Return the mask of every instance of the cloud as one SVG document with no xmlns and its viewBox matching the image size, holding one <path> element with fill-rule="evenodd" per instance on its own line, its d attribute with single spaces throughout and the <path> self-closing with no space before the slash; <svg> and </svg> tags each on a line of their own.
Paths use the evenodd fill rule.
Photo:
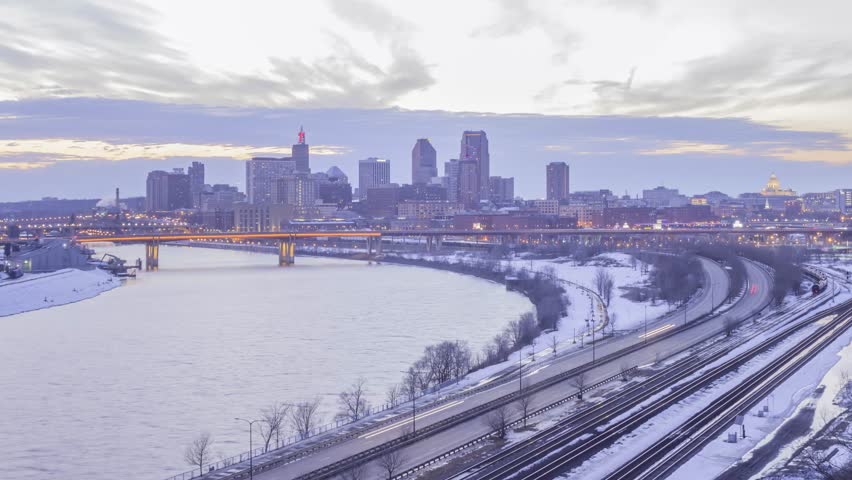
<svg viewBox="0 0 852 480">
<path fill-rule="evenodd" d="M 244 160 L 255 156 L 274 155 L 290 155 L 290 147 L 254 146 L 222 144 L 151 143 L 121 144 L 100 141 L 57 138 L 47 139 L 0 140 L 0 162 L 5 157 L 13 157 L 30 156 L 28 161 L 7 162 L 2 168 L 12 169 L 43 168 L 61 161 L 121 161 L 142 158 L 146 159 L 163 160 L 175 157 L 196 158 L 229 158 Z M 311 155 L 339 155 L 347 151 L 343 147 L 335 146 L 316 145 L 311 147 Z"/>
<path fill-rule="evenodd" d="M 674 77 L 663 80 L 648 80 L 643 78 L 641 65 L 631 70 L 624 80 L 605 79 L 588 81 L 572 79 L 552 84 L 542 89 L 535 98 L 540 102 L 548 102 L 559 96 L 565 87 L 584 87 L 593 93 L 594 99 L 583 110 L 596 114 L 661 115 L 680 115 L 720 117 L 749 114 L 766 117 L 767 112 L 781 108 L 808 105 L 813 106 L 852 99 L 852 64 L 844 60 L 852 56 L 852 48 L 840 45 L 791 45 L 788 39 L 778 36 L 766 35 L 759 40 L 750 39 L 729 49 L 721 54 L 692 59 L 672 66 Z"/>
<path fill-rule="evenodd" d="M 677 141 L 679 142 L 673 142 L 666 147 L 649 150 L 644 150 L 639 153 L 643 155 L 680 155 L 694 153 L 722 155 L 733 155 L 742 156 L 748 153 L 745 148 L 739 148 L 728 145 Z"/>
<path fill-rule="evenodd" d="M 248 105 L 308 107 L 346 106 L 375 108 L 391 105 L 405 94 L 426 88 L 435 82 L 422 58 L 400 37 L 409 29 L 398 20 L 390 21 L 379 6 L 370 8 L 368 2 L 341 2 L 338 7 L 346 10 L 345 18 L 357 26 L 369 26 L 385 41 L 390 58 L 386 65 L 376 65 L 358 53 L 339 36 L 330 35 L 332 53 L 311 63 L 294 57 L 270 57 L 271 70 L 250 73 L 214 72 L 203 70 L 156 29 L 157 13 L 145 6 L 131 2 L 116 3 L 96 0 L 65 2 L 34 0 L 0 7 L 0 33 L 7 41 L 0 45 L 0 92 L 8 92 L 16 99 L 49 97 L 96 96 L 176 103 L 196 103 L 239 106 Z"/>
<path fill-rule="evenodd" d="M 534 2 L 527 0 L 501 0 L 497 2 L 496 18 L 493 22 L 473 29 L 471 33 L 472 37 L 481 37 L 500 38 L 520 35 L 529 31 L 538 30 L 542 31 L 550 40 L 554 49 L 552 60 L 558 63 L 565 63 L 582 40 L 581 35 L 551 14 L 542 1 Z M 565 10 L 564 5 L 559 5 L 559 10 Z"/>
</svg>

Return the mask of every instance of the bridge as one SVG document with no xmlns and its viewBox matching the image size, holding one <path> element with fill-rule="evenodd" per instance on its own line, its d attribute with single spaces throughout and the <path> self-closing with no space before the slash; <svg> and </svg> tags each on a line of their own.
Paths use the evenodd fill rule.
<svg viewBox="0 0 852 480">
<path fill-rule="evenodd" d="M 665 237 L 682 236 L 705 237 L 709 240 L 730 238 L 737 239 L 744 236 L 763 238 L 794 235 L 805 236 L 809 243 L 812 238 L 821 237 L 832 238 L 834 242 L 848 241 L 852 235 L 852 230 L 835 227 L 796 227 L 790 228 L 776 227 L 750 228 L 711 228 L 643 229 L 515 229 L 494 230 L 464 229 L 380 230 L 350 230 L 282 232 L 161 233 L 87 237 L 81 236 L 71 239 L 78 243 L 112 242 L 117 243 L 146 243 L 146 270 L 156 270 L 159 266 L 159 246 L 161 242 L 201 240 L 269 240 L 278 242 L 279 266 L 293 265 L 295 258 L 295 241 L 300 239 L 343 238 L 366 240 L 366 248 L 369 255 L 382 254 L 382 238 L 413 237 L 425 242 L 428 252 L 440 249 L 446 237 L 474 238 L 479 240 L 504 244 L 518 244 L 522 238 L 529 239 L 536 238 L 542 241 L 578 238 L 597 240 L 608 238 Z"/>
<path fill-rule="evenodd" d="M 374 248 L 379 255 L 381 251 L 381 232 L 375 231 L 339 231 L 325 232 L 317 231 L 315 232 L 275 232 L 253 233 L 247 232 L 217 233 L 196 233 L 110 236 L 96 237 L 76 237 L 71 240 L 77 243 L 100 243 L 104 242 L 123 243 L 144 243 L 146 247 L 146 257 L 145 264 L 146 270 L 157 270 L 159 266 L 159 247 L 161 242 L 200 240 L 269 240 L 278 242 L 279 266 L 292 265 L 295 261 L 295 243 L 296 239 L 315 238 L 353 238 L 366 239 L 368 253 L 372 255 Z"/>
</svg>

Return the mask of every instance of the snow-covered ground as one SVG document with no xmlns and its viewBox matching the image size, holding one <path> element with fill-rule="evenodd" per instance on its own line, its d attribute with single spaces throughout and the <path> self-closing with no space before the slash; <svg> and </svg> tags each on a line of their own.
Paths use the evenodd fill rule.
<svg viewBox="0 0 852 480">
<path fill-rule="evenodd" d="M 103 270 L 94 269 L 90 270 L 64 269 L 55 272 L 36 274 L 26 274 L 21 278 L 13 280 L 0 280 L 0 317 L 45 308 L 67 304 L 90 298 L 121 285 L 121 281 Z"/>
<path fill-rule="evenodd" d="M 540 272 L 552 267 L 559 278 L 594 291 L 594 279 L 598 269 L 603 267 L 614 277 L 615 287 L 610 304 L 606 309 L 611 320 L 615 319 L 616 330 L 637 329 L 644 323 L 647 307 L 647 317 L 649 321 L 667 313 L 671 308 L 664 302 L 635 302 L 623 297 L 624 288 L 643 285 L 648 281 L 648 273 L 652 268 L 638 261 L 631 266 L 631 256 L 623 253 L 604 253 L 581 265 L 570 259 L 562 258 L 543 260 L 535 260 L 515 259 L 511 261 L 513 267 L 517 269 L 525 268 Z M 589 317 L 590 307 L 589 297 L 583 289 L 567 285 L 572 302 L 569 311 L 567 323 L 572 324 Z"/>
<path fill-rule="evenodd" d="M 735 443 L 726 443 L 727 432 L 740 431 L 735 427 L 731 427 L 676 471 L 670 478 L 689 480 L 697 478 L 714 478 L 730 466 L 748 455 L 754 449 L 771 440 L 773 434 L 785 420 L 792 418 L 799 409 L 811 402 L 811 395 L 822 380 L 824 375 L 839 359 L 838 352 L 852 343 L 852 330 L 849 330 L 788 379 L 758 406 L 747 412 L 745 421 L 747 437 Z M 720 396 L 813 331 L 819 325 L 812 325 L 797 332 L 777 346 L 747 363 L 736 371 L 729 374 L 665 411 L 636 430 L 623 437 L 611 447 L 599 452 L 579 467 L 563 477 L 588 479 L 603 478 L 614 469 L 632 458 L 635 454 L 669 433 Z M 711 365 L 715 365 L 767 338 L 768 332 L 745 343 Z M 765 405 L 769 406 L 768 415 L 759 417 L 757 412 Z M 851 294 L 845 293 L 838 297 L 837 302 L 852 298 Z M 835 395 L 826 389 L 825 395 Z"/>
</svg>

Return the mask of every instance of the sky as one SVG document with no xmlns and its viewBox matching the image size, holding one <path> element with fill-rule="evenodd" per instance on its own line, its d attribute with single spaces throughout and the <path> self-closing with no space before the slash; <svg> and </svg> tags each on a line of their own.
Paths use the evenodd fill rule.
<svg viewBox="0 0 852 480">
<path fill-rule="evenodd" d="M 545 164 L 563 160 L 571 166 L 571 190 L 607 188 L 632 195 L 661 184 L 690 194 L 718 190 L 731 194 L 759 190 L 773 171 L 785 186 L 803 192 L 852 187 L 852 11 L 849 1 L 536 0 L 470 1 L 287 0 L 197 1 L 0 0 L 0 202 L 55 196 L 71 198 L 108 197 L 116 186 L 127 196 L 143 194 L 146 171 L 184 166 L 196 159 L 207 163 L 208 183 L 231 183 L 244 187 L 244 160 L 254 155 L 287 155 L 301 124 L 308 133 L 314 171 L 338 165 L 355 180 L 357 160 L 371 156 L 390 158 L 394 182 L 410 181 L 410 151 L 417 138 L 429 138 L 438 151 L 439 163 L 457 157 L 462 130 L 486 130 L 491 144 L 492 174 L 516 177 L 516 194 L 531 198 L 544 196 Z"/>
</svg>

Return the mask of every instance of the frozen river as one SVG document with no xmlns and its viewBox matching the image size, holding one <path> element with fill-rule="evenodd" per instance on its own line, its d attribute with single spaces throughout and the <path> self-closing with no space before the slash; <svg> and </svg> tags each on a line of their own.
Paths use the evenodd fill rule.
<svg viewBox="0 0 852 480">
<path fill-rule="evenodd" d="M 294 402 L 320 396 L 327 421 L 337 409 L 337 392 L 360 376 L 365 377 L 374 404 L 383 402 L 385 389 L 401 377 L 399 372 L 415 360 L 426 345 L 442 340 L 467 339 L 475 352 L 509 320 L 532 308 L 526 297 L 505 291 L 503 286 L 467 276 L 427 269 L 332 259 L 298 257 L 295 268 L 279 268 L 274 255 L 216 250 L 162 247 L 160 272 L 142 274 L 122 287 L 79 303 L 0 318 L 0 453 L 4 458 L 0 478 L 31 479 L 87 478 L 92 479 L 135 478 L 158 480 L 189 469 L 183 460 L 183 449 L 201 431 L 209 431 L 215 439 L 214 452 L 231 455 L 247 450 L 247 432 L 233 417 L 255 417 L 260 409 L 275 401 Z M 142 245 L 109 248 L 123 258 L 145 257 Z"/>
</svg>

